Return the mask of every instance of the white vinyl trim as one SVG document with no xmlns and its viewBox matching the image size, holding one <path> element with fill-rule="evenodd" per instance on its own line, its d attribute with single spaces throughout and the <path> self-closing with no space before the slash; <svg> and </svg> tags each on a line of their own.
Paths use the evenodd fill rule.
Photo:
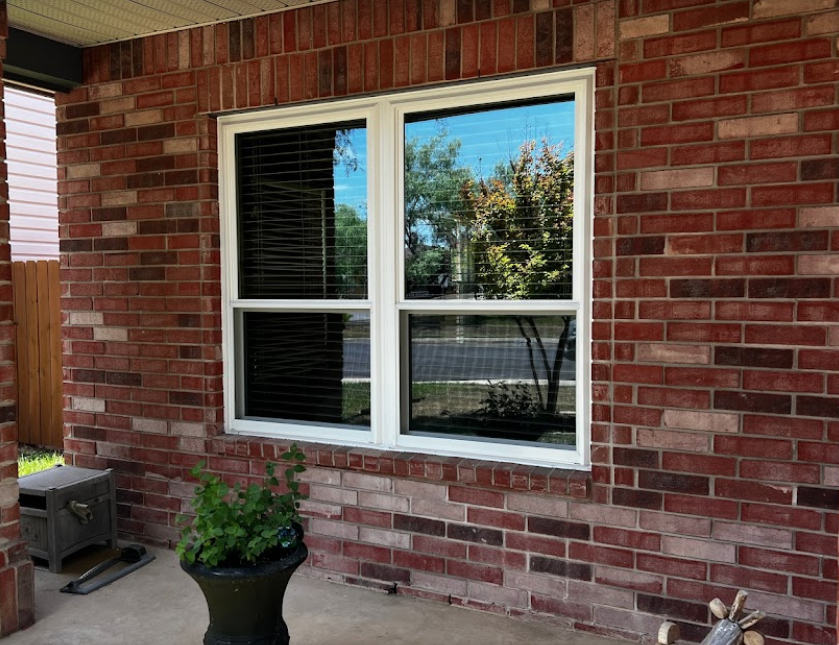
<svg viewBox="0 0 839 645">
<path fill-rule="evenodd" d="M 314 441 L 545 466 L 589 467 L 591 391 L 590 370 L 593 190 L 594 70 L 584 69 L 468 83 L 449 87 L 405 92 L 381 97 L 340 100 L 321 104 L 286 107 L 219 117 L 219 147 L 221 226 L 225 427 L 229 433 Z M 408 114 L 574 94 L 575 105 L 575 163 L 573 273 L 571 300 L 497 301 L 472 300 L 422 301 L 404 299 L 401 217 L 403 213 L 404 120 Z M 238 298 L 235 136 L 240 133 L 360 120 L 367 121 L 368 211 L 368 300 L 247 300 Z M 550 447 L 512 442 L 407 435 L 401 432 L 405 415 L 404 358 L 400 320 L 409 313 L 449 315 L 467 313 L 501 314 L 525 311 L 532 314 L 573 315 L 577 321 L 576 395 L 577 447 Z M 370 312 L 371 378 L 371 429 L 237 418 L 237 405 L 243 394 L 235 376 L 238 371 L 235 315 L 244 311 L 331 311 Z"/>
<path fill-rule="evenodd" d="M 10 242 L 12 261 L 47 260 L 59 258 L 58 205 L 58 193 L 55 98 L 6 85 L 4 101 L 5 106 L 6 150 L 8 173 Z"/>
</svg>

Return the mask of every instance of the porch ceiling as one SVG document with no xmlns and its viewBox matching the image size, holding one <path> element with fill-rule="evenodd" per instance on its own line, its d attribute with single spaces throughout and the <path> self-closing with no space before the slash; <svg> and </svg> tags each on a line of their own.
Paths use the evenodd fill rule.
<svg viewBox="0 0 839 645">
<path fill-rule="evenodd" d="M 60 42 L 83 47 L 130 39 L 141 36 L 243 18 L 305 5 L 323 4 L 335 0 L 7 0 L 9 25 L 18 29 L 43 36 Z"/>
</svg>

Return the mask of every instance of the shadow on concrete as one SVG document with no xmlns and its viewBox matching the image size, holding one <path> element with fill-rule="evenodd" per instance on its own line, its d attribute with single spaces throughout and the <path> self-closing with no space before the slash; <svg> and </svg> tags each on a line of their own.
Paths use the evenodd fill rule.
<svg viewBox="0 0 839 645">
<path fill-rule="evenodd" d="M 156 548 L 148 548 L 158 557 L 154 562 L 87 596 L 59 593 L 60 588 L 95 564 L 109 558 L 115 552 L 102 548 L 93 548 L 66 559 L 62 574 L 52 574 L 40 566 L 36 571 L 36 624 L 3 640 L 3 645 L 200 645 L 208 622 L 206 606 L 197 585 L 181 571 L 174 552 Z M 292 579 L 286 599 L 285 615 L 294 645 L 425 645 L 429 643 L 455 645 L 613 645 L 615 641 L 567 632 L 548 626 L 396 595 L 384 595 L 374 591 L 296 576 Z"/>
</svg>

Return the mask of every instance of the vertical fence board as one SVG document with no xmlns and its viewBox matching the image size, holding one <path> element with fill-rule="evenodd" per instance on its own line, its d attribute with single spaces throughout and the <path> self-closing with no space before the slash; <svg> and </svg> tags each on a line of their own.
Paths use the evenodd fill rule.
<svg viewBox="0 0 839 645">
<path fill-rule="evenodd" d="M 60 287 L 58 261 L 31 261 L 13 263 L 13 280 L 16 330 L 19 440 L 24 443 L 63 448 L 63 414 L 62 387 L 63 377 L 61 355 Z"/>
<path fill-rule="evenodd" d="M 25 290 L 25 305 L 27 325 L 26 335 L 24 339 L 28 346 L 28 352 L 29 364 L 26 376 L 29 382 L 29 395 L 25 409 L 30 419 L 30 443 L 41 445 L 41 430 L 39 396 L 40 392 L 40 385 L 38 369 L 40 353 L 39 348 L 38 321 L 37 262 L 27 262 L 25 268 L 26 283 Z"/>
<path fill-rule="evenodd" d="M 38 334 L 39 359 L 38 363 L 39 395 L 39 417 L 41 421 L 41 444 L 48 444 L 51 437 L 51 403 L 49 399 L 51 377 L 50 334 L 50 310 L 47 262 L 40 261 L 36 263 L 37 279 L 38 326 L 37 330 Z"/>
<path fill-rule="evenodd" d="M 46 393 L 51 403 L 50 426 L 50 446 L 63 448 L 63 369 L 61 335 L 61 295 L 59 271 L 59 263 L 51 260 L 48 264 L 48 281 L 50 289 L 49 295 L 50 309 L 49 315 L 50 323 L 50 333 L 49 350 L 52 361 L 51 370 L 51 387 Z"/>
<path fill-rule="evenodd" d="M 29 397 L 29 384 L 28 375 L 29 365 L 27 335 L 28 327 L 26 319 L 25 296 L 25 264 L 21 262 L 14 262 L 13 268 L 14 317 L 16 336 L 16 350 L 18 401 L 18 411 L 17 418 L 19 437 L 21 441 L 28 443 L 31 432 L 29 415 L 23 413 L 27 408 Z"/>
</svg>

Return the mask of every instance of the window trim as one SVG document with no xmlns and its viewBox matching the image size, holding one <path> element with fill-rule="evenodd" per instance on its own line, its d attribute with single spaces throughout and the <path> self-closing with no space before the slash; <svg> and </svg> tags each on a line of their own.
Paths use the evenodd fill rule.
<svg viewBox="0 0 839 645">
<path fill-rule="evenodd" d="M 449 86 L 291 106 L 218 117 L 219 198 L 220 210 L 224 424 L 226 433 L 331 443 L 360 447 L 543 466 L 590 467 L 591 380 L 590 371 L 593 224 L 594 70 L 590 68 L 501 79 L 483 80 Z M 527 300 L 528 312 L 576 315 L 578 338 L 584 339 L 577 348 L 577 445 L 573 448 L 553 448 L 500 442 L 411 436 L 402 433 L 400 411 L 401 387 L 388 384 L 400 383 L 401 361 L 391 359 L 401 354 L 400 318 L 410 313 L 497 313 L 521 311 L 523 301 L 475 301 L 423 302 L 405 299 L 401 220 L 405 217 L 401 197 L 403 191 L 404 121 L 406 115 L 457 107 L 482 106 L 573 94 L 575 102 L 575 179 L 574 202 L 573 300 Z M 239 133 L 363 119 L 367 121 L 368 277 L 368 298 L 363 300 L 307 301 L 290 300 L 238 300 L 238 266 L 235 137 Z M 371 430 L 356 430 L 299 423 L 285 423 L 236 419 L 236 401 L 240 397 L 235 378 L 238 358 L 235 319 L 238 311 L 349 311 L 370 312 L 371 364 Z"/>
</svg>

